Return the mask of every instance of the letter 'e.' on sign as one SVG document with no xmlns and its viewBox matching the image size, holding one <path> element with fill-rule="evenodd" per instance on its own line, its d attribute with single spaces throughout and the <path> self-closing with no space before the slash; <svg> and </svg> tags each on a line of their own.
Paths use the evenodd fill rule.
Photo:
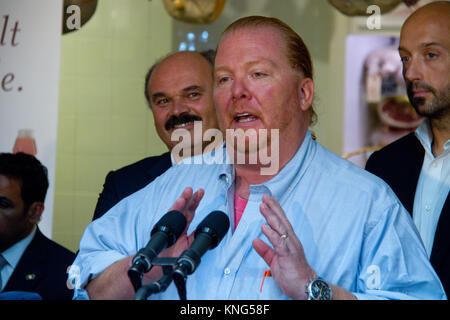
<svg viewBox="0 0 450 320">
<path fill-rule="evenodd" d="M 59 75 L 60 65 L 61 27 L 63 1 L 47 0 L 32 1 L 26 0 L 0 0 L 0 152 L 12 152 L 19 130 L 26 129 L 32 130 L 36 145 L 37 152 L 36 157 L 48 168 L 49 182 L 49 187 L 46 198 L 45 209 L 39 226 L 43 233 L 51 237 L 53 211 L 57 131 Z"/>
</svg>

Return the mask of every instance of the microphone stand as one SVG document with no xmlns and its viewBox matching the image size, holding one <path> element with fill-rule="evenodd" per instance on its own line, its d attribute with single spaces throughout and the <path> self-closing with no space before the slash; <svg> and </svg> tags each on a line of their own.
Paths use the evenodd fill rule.
<svg viewBox="0 0 450 320">
<path fill-rule="evenodd" d="M 140 279 L 142 284 L 143 273 L 136 275 L 135 273 L 129 274 L 130 280 L 135 288 L 136 294 L 134 300 L 146 300 L 150 295 L 165 291 L 172 281 L 175 283 L 178 293 L 180 300 L 186 300 L 186 277 L 174 277 L 173 266 L 177 265 L 178 258 L 155 258 L 152 262 L 152 266 L 162 266 L 163 270 L 163 275 L 160 280 L 144 286 L 139 286 L 137 290 L 135 285 L 136 279 Z"/>
<path fill-rule="evenodd" d="M 134 300 L 147 300 L 147 299 L 150 295 L 165 291 L 172 281 L 172 267 L 170 266 L 163 266 L 163 276 L 160 280 L 147 285 L 145 285 L 139 288 L 136 293 Z"/>
</svg>

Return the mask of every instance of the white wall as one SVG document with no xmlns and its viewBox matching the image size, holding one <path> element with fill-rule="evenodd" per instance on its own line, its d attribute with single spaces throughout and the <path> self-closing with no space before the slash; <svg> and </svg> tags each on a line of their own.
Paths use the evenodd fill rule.
<svg viewBox="0 0 450 320">
<path fill-rule="evenodd" d="M 373 50 L 385 47 L 389 45 L 391 40 L 389 36 L 353 34 L 348 36 L 346 41 L 345 80 L 345 101 L 344 118 L 343 141 L 343 153 L 346 154 L 353 152 L 361 148 L 369 146 L 369 140 L 368 136 L 370 120 L 369 117 L 369 108 L 366 102 L 364 88 L 365 84 L 364 71 L 364 64 L 366 59 Z M 363 168 L 367 159 L 365 154 L 363 153 L 348 159 Z"/>
<path fill-rule="evenodd" d="M 31 1 L 27 0 L 0 0 L 0 152 L 11 152 L 19 129 L 33 129 L 37 147 L 37 157 L 48 169 L 50 186 L 47 194 L 44 213 L 39 226 L 43 233 L 51 237 L 53 210 L 55 165 L 57 136 L 58 100 L 62 8 L 62 1 L 48 0 Z"/>
</svg>

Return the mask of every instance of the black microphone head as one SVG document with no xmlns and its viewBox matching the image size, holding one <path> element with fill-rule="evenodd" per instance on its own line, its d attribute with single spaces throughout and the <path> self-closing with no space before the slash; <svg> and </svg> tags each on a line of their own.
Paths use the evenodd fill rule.
<svg viewBox="0 0 450 320">
<path fill-rule="evenodd" d="M 155 232 L 160 231 L 167 233 L 169 236 L 168 247 L 175 243 L 177 238 L 181 235 L 187 225 L 187 221 L 185 217 L 181 212 L 176 210 L 172 210 L 165 214 L 156 224 L 153 229 L 151 233 L 152 237 Z"/>
<path fill-rule="evenodd" d="M 215 248 L 225 235 L 229 228 L 230 224 L 228 216 L 224 212 L 220 211 L 213 211 L 206 217 L 202 221 L 198 226 L 195 232 L 195 236 L 200 233 L 207 233 L 212 237 L 213 241 L 210 248 L 211 249 Z"/>
</svg>

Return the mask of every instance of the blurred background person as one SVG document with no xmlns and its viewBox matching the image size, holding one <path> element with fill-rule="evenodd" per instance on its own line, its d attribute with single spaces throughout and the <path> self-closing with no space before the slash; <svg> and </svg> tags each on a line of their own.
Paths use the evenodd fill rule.
<svg viewBox="0 0 450 320">
<path fill-rule="evenodd" d="M 43 299 L 48 300 L 72 299 L 73 292 L 66 284 L 68 267 L 72 264 L 75 257 L 74 253 L 44 236 L 37 225 L 44 210 L 44 203 L 48 185 L 47 169 L 33 156 L 22 153 L 13 154 L 7 153 L 0 153 L 0 292 L 16 291 L 37 293 Z M 19 293 L 15 298 L 21 298 Z"/>
</svg>

